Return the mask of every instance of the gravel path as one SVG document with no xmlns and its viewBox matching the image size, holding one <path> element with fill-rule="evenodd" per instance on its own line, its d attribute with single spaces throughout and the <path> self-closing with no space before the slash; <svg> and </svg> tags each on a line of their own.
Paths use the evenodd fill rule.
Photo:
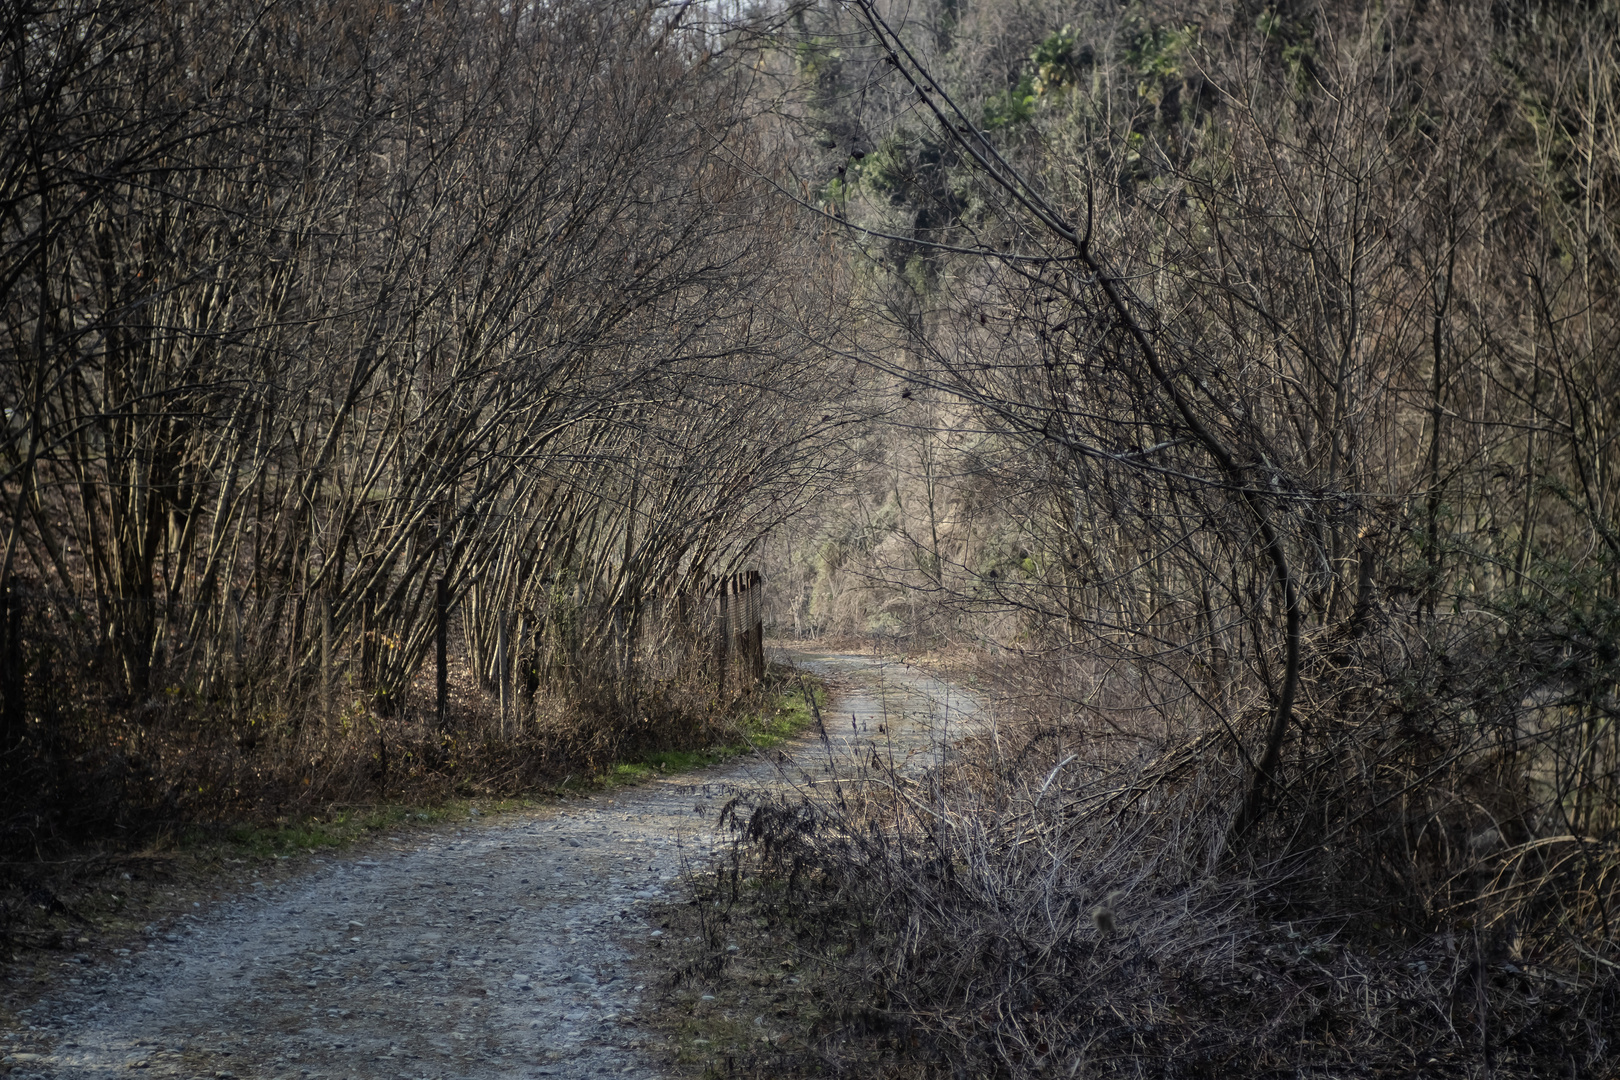
<svg viewBox="0 0 1620 1080">
<path fill-rule="evenodd" d="M 921 765 L 934 759 L 969 701 L 915 669 L 843 654 L 797 654 L 795 659 L 846 687 L 827 712 L 828 740 L 806 740 L 786 755 L 759 755 L 723 766 L 525 815 L 505 815 L 428 838 L 414 837 L 374 846 L 364 858 L 312 860 L 310 872 L 182 919 L 182 926 L 116 966 L 89 966 L 23 1016 L 29 1029 L 6 1033 L 4 1067 L 17 1080 L 35 1076 L 79 1080 L 115 1075 L 264 1078 L 660 1077 L 659 1058 L 635 1020 L 645 987 L 656 978 L 659 930 L 648 917 L 649 905 L 677 897 L 681 873 L 708 856 L 719 811 L 728 800 L 774 786 L 817 784 L 843 762 L 880 752 Z"/>
</svg>

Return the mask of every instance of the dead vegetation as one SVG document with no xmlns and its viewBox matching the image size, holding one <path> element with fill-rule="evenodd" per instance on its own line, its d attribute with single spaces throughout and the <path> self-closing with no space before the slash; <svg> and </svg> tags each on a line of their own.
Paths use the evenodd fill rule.
<svg viewBox="0 0 1620 1080">
<path fill-rule="evenodd" d="M 1308 808 L 1234 857 L 1226 847 L 1230 799 L 1243 770 L 1218 740 L 1172 746 L 1128 762 L 1095 727 L 1033 722 L 1011 706 L 1030 707 L 1029 664 L 995 673 L 997 720 L 953 766 L 915 783 L 898 774 L 860 776 L 817 801 L 785 800 L 732 809 L 737 841 L 732 860 L 698 880 L 691 904 L 671 910 L 674 940 L 685 938 L 675 1007 L 687 1015 L 675 1037 L 688 1063 L 708 1075 L 997 1076 L 1608 1076 L 1617 1058 L 1609 1019 L 1620 1005 L 1620 971 L 1599 953 L 1615 883 L 1600 871 L 1615 858 L 1587 836 L 1480 833 L 1513 819 L 1496 749 L 1437 756 L 1438 733 L 1415 731 L 1413 717 L 1385 707 L 1300 748 L 1288 794 Z M 1349 805 L 1373 811 L 1324 821 L 1322 809 Z M 1361 789 L 1363 770 L 1388 787 Z"/>
<path fill-rule="evenodd" d="M 804 125 L 829 144 L 827 192 L 871 278 L 859 299 L 883 333 L 863 357 L 890 381 L 893 426 L 872 442 L 859 504 L 794 553 L 801 612 L 846 630 L 934 639 L 979 658 L 965 669 L 995 706 L 977 751 L 913 789 L 894 778 L 843 798 L 762 806 L 742 816 L 737 862 L 698 898 L 705 913 L 733 910 L 807 943 L 832 1006 L 799 1068 L 937 1076 L 1612 1076 L 1620 898 L 1620 564 L 1613 349 L 1620 336 L 1614 9 L 1536 4 L 1227 5 L 1199 3 L 902 5 L 856 0 L 808 18 L 796 58 Z"/>
<path fill-rule="evenodd" d="M 128 843 L 170 823 L 297 815 L 329 804 L 512 791 L 587 776 L 643 750 L 705 747 L 733 719 L 743 680 L 725 667 L 721 583 L 745 567 L 758 540 L 826 482 L 839 406 L 817 404 L 838 283 L 791 273 L 822 258 L 758 165 L 786 166 L 751 89 L 755 74 L 720 49 L 722 26 L 674 11 L 590 0 L 274 10 L 236 0 L 46 0 L 0 11 L 0 206 L 0 503 L 0 858 L 42 857 L 80 842 Z"/>
<path fill-rule="evenodd" d="M 119 830 L 123 805 L 194 814 L 411 784 L 515 784 L 607 760 L 659 730 L 699 739 L 707 702 L 701 645 L 655 631 L 809 503 L 815 528 L 777 532 L 784 624 L 965 650 L 996 715 L 976 752 L 915 786 L 895 775 L 837 798 L 739 811 L 737 856 L 699 895 L 692 978 L 724 980 L 750 941 L 803 968 L 816 1014 L 800 1042 L 726 1067 L 974 1075 L 1591 1075 L 1613 1074 L 1620 852 L 1620 382 L 1620 139 L 1614 6 L 1539 3 L 882 2 L 788 5 L 769 36 L 695 18 L 705 5 L 487 5 L 333 14 L 349 32 L 306 35 L 295 12 L 255 21 L 238 50 L 238 6 L 64 3 L 9 14 L 8 65 L 51 77 L 9 79 L 5 324 L 6 625 L 34 619 L 28 663 L 4 657 L 6 768 L 73 826 L 11 814 L 15 847 L 56 829 Z M 457 600 L 467 675 L 455 718 L 428 717 L 421 693 L 441 587 Z M 511 636 L 540 697 L 510 729 Z M 195 56 L 208 61 L 220 98 L 168 92 Z M 266 93 L 230 57 L 281 56 Z M 327 657 L 339 641 L 355 659 L 337 703 Z M 725 940 L 740 914 L 760 933 Z"/>
</svg>

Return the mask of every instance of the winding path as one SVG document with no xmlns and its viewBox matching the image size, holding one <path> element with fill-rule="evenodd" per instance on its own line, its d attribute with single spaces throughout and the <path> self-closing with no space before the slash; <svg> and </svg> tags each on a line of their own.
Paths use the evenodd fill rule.
<svg viewBox="0 0 1620 1080">
<path fill-rule="evenodd" d="M 13 1079 L 87 1080 L 115 1075 L 163 1077 L 316 1078 L 656 1077 L 662 1074 L 652 1036 L 636 1023 L 643 990 L 659 974 L 649 954 L 660 932 L 649 920 L 649 905 L 676 897 L 680 875 L 709 854 L 719 809 L 734 796 L 784 784 L 813 785 L 876 750 L 913 769 L 937 759 L 973 703 L 949 686 L 915 669 L 849 654 L 795 653 L 794 659 L 828 678 L 839 692 L 825 717 L 828 739 L 808 738 L 790 749 L 527 814 L 504 815 L 425 838 L 418 835 L 374 845 L 364 857 L 312 860 L 308 874 L 216 905 L 117 965 L 86 969 L 23 1016 L 41 1042 L 6 1058 Z"/>
</svg>

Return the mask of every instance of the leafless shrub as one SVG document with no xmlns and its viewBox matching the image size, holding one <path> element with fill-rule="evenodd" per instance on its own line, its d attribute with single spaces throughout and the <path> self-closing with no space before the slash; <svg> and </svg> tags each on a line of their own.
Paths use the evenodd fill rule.
<svg viewBox="0 0 1620 1080">
<path fill-rule="evenodd" d="M 1571 937 L 1518 929 L 1531 907 L 1486 887 L 1426 934 L 1394 903 L 1443 892 L 1431 881 L 1395 881 L 1391 845 L 1366 828 L 1360 841 L 1232 874 L 1221 869 L 1229 811 L 1223 794 L 1242 773 L 1224 740 L 1179 741 L 1150 756 L 1110 751 L 1095 729 L 1052 730 L 1003 718 L 956 767 L 916 780 L 869 769 L 831 795 L 732 808 L 739 841 L 733 859 L 700 884 L 697 900 L 713 923 L 711 948 L 690 974 L 704 980 L 723 978 L 736 925 L 764 916 L 790 943 L 783 955 L 815 981 L 822 1006 L 797 1066 L 806 1072 L 862 1065 L 888 1075 L 1250 1076 L 1297 1071 L 1501 1071 L 1515 1075 L 1601 1075 L 1614 1052 L 1601 1020 L 1616 1005 L 1617 981 Z M 1487 839 L 1452 864 L 1522 875 L 1524 892 L 1561 893 L 1557 854 L 1527 867 L 1531 851 L 1504 851 Z M 784 1068 L 781 1057 L 762 1051 L 759 1075 Z M 1054 762 L 1051 741 L 1061 735 L 1070 751 Z M 1316 793 L 1336 805 L 1346 792 Z"/>
<path fill-rule="evenodd" d="M 56 755 L 40 739 L 52 701 L 98 752 L 127 753 L 126 722 L 156 742 L 138 771 L 222 747 L 218 777 L 181 769 L 206 788 L 350 788 L 370 771 L 399 776 L 400 755 L 438 767 L 486 739 L 486 712 L 577 717 L 563 759 L 599 762 L 679 714 L 686 734 L 703 726 L 704 653 L 649 648 L 654 613 L 740 567 L 755 543 L 828 481 L 834 407 L 821 408 L 810 374 L 827 370 L 838 277 L 802 273 L 828 261 L 775 191 L 786 158 L 734 49 L 759 20 L 704 21 L 705 11 L 597 2 L 268 9 L 227 0 L 158 5 L 111 0 L 53 0 L 0 13 L 0 199 L 1 475 L 5 521 L 0 578 L 11 611 L 41 602 L 14 637 L 28 654 L 26 684 L 9 682 L 4 752 L 18 779 Z M 418 680 L 439 646 L 445 603 L 471 683 L 447 732 L 424 722 Z"/>
<path fill-rule="evenodd" d="M 838 206 L 861 258 L 890 271 L 861 296 L 888 331 L 867 355 L 919 419 L 888 460 L 927 444 L 974 539 L 927 527 L 924 468 L 896 484 L 893 543 L 868 543 L 867 581 L 895 597 L 933 578 L 931 628 L 990 655 L 976 674 L 1000 699 L 998 743 L 925 795 L 760 819 L 753 872 L 814 883 L 830 933 L 854 950 L 838 992 L 852 1002 L 881 991 L 893 1021 L 933 1032 L 936 1069 L 1217 1074 L 1374 1068 L 1605 1074 L 1615 1059 L 1604 1025 L 1616 992 L 1612 921 L 1620 878 L 1615 761 L 1616 567 L 1612 445 L 1592 435 L 1608 413 L 1617 322 L 1612 222 L 1594 209 L 1615 178 L 1610 12 L 1514 8 L 1292 6 L 1263 12 L 1190 4 L 1052 9 L 1004 70 L 970 67 L 977 57 L 1007 57 L 992 4 L 949 24 L 911 6 L 859 2 L 818 24 L 806 125 L 859 127 L 873 149 L 842 164 Z M 1001 513 L 973 516 L 987 477 Z M 864 90 L 840 113 L 838 78 Z M 952 404 L 927 424 L 921 399 Z"/>
</svg>

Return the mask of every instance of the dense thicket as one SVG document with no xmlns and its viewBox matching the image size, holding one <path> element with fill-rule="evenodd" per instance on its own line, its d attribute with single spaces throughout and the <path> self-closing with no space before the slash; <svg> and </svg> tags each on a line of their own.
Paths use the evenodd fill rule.
<svg viewBox="0 0 1620 1080">
<path fill-rule="evenodd" d="M 68 0 L 7 6 L 0 44 L 0 341 L 5 844 L 21 847 L 74 823 L 103 828 L 128 806 L 185 814 L 348 794 L 396 774 L 456 776 L 473 757 L 508 786 L 699 727 L 715 688 L 690 617 L 708 573 L 727 571 L 851 463 L 861 481 L 772 538 L 797 623 L 972 646 L 997 716 L 983 744 L 919 790 L 893 774 L 826 803 L 762 809 L 751 849 L 807 939 L 837 944 L 830 1036 L 890 1031 L 896 1067 L 992 1074 L 1411 1072 L 1612 1073 L 1620 877 L 1620 446 L 1615 5 L 1013 0 L 808 3 L 719 27 L 704 4 L 298 4 Z M 442 582 L 476 710 L 500 697 L 499 726 L 425 714 L 418 682 L 434 646 Z M 853 399 L 884 422 L 840 446 Z M 513 672 L 538 703 L 508 723 Z"/>
<path fill-rule="evenodd" d="M 1611 5 L 1147 3 L 850 3 L 805 12 L 790 60 L 807 128 L 825 150 L 811 203 L 847 223 L 868 326 L 861 356 L 890 378 L 893 426 L 871 438 L 865 501 L 792 551 L 799 619 L 841 631 L 908 633 L 975 646 L 998 679 L 996 738 L 935 796 L 761 817 L 763 849 L 797 880 L 817 866 L 836 910 L 867 919 L 849 971 L 945 1061 L 1008 1073 L 1268 1075 L 1278 1070 L 1395 1067 L 1600 1075 L 1613 1068 L 1620 877 L 1620 449 L 1614 434 L 1620 336 L 1620 107 L 1613 54 L 1620 16 Z M 1112 892 L 1126 939 L 1087 915 Z"/>
<path fill-rule="evenodd" d="M 433 649 L 441 581 L 475 690 L 517 681 L 593 718 L 573 733 L 585 758 L 610 757 L 654 722 L 699 724 L 705 714 L 703 659 L 679 635 L 708 575 L 733 570 L 755 539 L 821 483 L 827 412 L 812 401 L 831 277 L 809 285 L 817 251 L 768 182 L 786 156 L 759 119 L 746 66 L 730 59 L 739 38 L 678 7 L 605 3 L 320 4 L 68 0 L 6 5 L 0 36 L 0 285 L 4 580 L 13 620 L 6 689 L 7 808 L 19 839 L 49 828 L 40 806 L 99 801 L 79 785 L 157 784 L 136 801 L 178 796 L 207 807 L 269 782 L 342 791 L 348 757 L 389 769 L 385 720 L 414 733 L 393 760 L 433 758 L 434 716 L 398 719 Z"/>
</svg>

